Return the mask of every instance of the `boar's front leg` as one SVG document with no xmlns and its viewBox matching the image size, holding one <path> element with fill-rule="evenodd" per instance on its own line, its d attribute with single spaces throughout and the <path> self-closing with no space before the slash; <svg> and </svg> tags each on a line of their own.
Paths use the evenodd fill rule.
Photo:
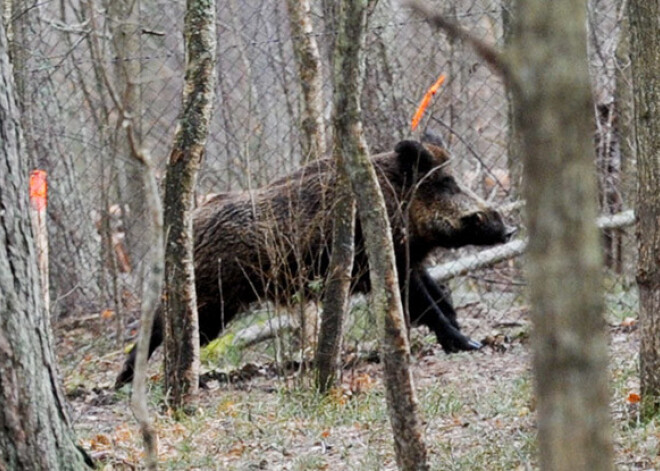
<svg viewBox="0 0 660 471">
<path fill-rule="evenodd" d="M 453 305 L 451 294 L 451 291 L 446 284 L 439 284 L 432 278 L 424 268 L 420 268 L 416 270 L 420 280 L 428 292 L 433 302 L 447 318 L 454 327 L 460 330 L 460 326 L 457 320 L 457 314 Z"/>
<path fill-rule="evenodd" d="M 428 274 L 424 268 L 412 269 L 409 284 L 409 299 L 408 304 L 411 322 L 428 326 L 435 334 L 444 351 L 448 353 L 454 353 L 460 351 L 476 350 L 482 347 L 481 343 L 464 336 L 460 331 L 448 288 L 438 285 Z"/>
</svg>

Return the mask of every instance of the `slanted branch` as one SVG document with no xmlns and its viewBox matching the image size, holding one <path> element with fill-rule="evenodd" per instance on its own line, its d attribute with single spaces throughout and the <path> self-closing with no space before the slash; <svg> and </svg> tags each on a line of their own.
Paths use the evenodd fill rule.
<svg viewBox="0 0 660 471">
<path fill-rule="evenodd" d="M 433 267 L 428 270 L 430 275 L 438 282 L 445 281 L 458 276 L 464 275 L 472 271 L 489 267 L 497 263 L 514 258 L 522 254 L 526 250 L 527 244 L 527 238 L 515 240 L 499 246 L 481 251 L 475 254 L 470 255 L 448 262 Z M 632 225 L 635 221 L 635 216 L 633 210 L 629 210 L 613 215 L 600 216 L 597 220 L 597 225 L 601 230 L 610 229 L 618 229 Z"/>
<path fill-rule="evenodd" d="M 428 269 L 430 276 L 439 282 L 448 280 L 457 276 L 464 275 L 475 270 L 489 267 L 497 263 L 517 257 L 524 252 L 527 246 L 527 238 L 512 241 L 505 244 L 448 262 L 433 267 Z"/>
</svg>

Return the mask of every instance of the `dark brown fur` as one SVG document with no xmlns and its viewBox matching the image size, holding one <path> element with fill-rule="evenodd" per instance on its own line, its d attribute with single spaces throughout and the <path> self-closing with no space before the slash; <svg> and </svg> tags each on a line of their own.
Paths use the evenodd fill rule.
<svg viewBox="0 0 660 471">
<path fill-rule="evenodd" d="M 309 290 L 309 281 L 324 278 L 327 271 L 332 230 L 331 214 L 335 198 L 335 170 L 332 160 L 319 160 L 254 192 L 227 193 L 214 196 L 194 213 L 195 255 L 195 270 L 201 342 L 205 344 L 217 337 L 226 324 L 255 301 L 267 299 L 287 305 L 294 296 L 308 298 L 314 295 Z M 449 159 L 443 148 L 403 140 L 394 151 L 378 155 L 372 159 L 387 206 L 401 286 L 409 281 L 409 312 L 411 320 L 429 325 L 446 351 L 474 349 L 480 346 L 461 334 L 447 292 L 427 275 L 423 265 L 430 252 L 438 247 L 456 247 L 471 244 L 493 244 L 505 241 L 510 233 L 499 214 L 471 193 L 459 187 L 450 172 Z M 363 236 L 358 219 L 356 231 L 356 248 L 353 289 L 364 292 L 369 290 L 368 265 L 363 245 Z M 132 379 L 133 352 L 116 382 L 119 386 Z M 152 335 L 150 353 L 162 342 L 162 327 L 158 319 Z"/>
</svg>

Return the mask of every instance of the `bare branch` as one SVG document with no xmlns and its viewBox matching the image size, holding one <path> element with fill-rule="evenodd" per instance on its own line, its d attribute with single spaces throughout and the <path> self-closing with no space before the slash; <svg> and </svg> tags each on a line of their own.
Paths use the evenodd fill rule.
<svg viewBox="0 0 660 471">
<path fill-rule="evenodd" d="M 492 266 L 493 264 L 519 256 L 524 252 L 527 246 L 527 238 L 523 239 L 518 239 L 499 246 L 481 251 L 475 254 L 463 257 L 428 269 L 430 276 L 439 282 L 448 280 L 458 276 L 464 275 L 475 270 Z"/>
<path fill-rule="evenodd" d="M 523 239 L 518 239 L 499 246 L 481 251 L 475 254 L 463 257 L 456 260 L 432 267 L 428 270 L 430 275 L 438 282 L 448 280 L 457 276 L 464 275 L 472 271 L 489 267 L 497 263 L 514 258 L 524 253 L 527 247 L 527 238 Z M 613 215 L 602 216 L 597 219 L 597 226 L 601 229 L 613 229 L 626 227 L 632 225 L 635 221 L 635 216 L 633 210 L 629 210 Z"/>
<path fill-rule="evenodd" d="M 147 207 L 151 220 L 151 251 L 147 256 L 149 260 L 146 269 L 146 279 L 142 305 L 142 316 L 138 341 L 131 401 L 132 410 L 141 429 L 146 449 L 147 470 L 157 470 L 157 435 L 150 421 L 146 398 L 146 373 L 149 344 L 153 323 L 160 300 L 163 285 L 164 265 L 163 222 L 162 209 L 154 170 L 147 155 L 142 151 L 136 149 L 131 126 L 128 126 L 127 130 L 134 157 L 142 164 L 145 191 L 147 199 Z"/>
</svg>

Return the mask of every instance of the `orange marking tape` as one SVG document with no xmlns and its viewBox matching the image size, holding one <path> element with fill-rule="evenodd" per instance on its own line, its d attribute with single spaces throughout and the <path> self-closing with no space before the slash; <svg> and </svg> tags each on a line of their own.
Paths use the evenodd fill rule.
<svg viewBox="0 0 660 471">
<path fill-rule="evenodd" d="M 38 169 L 31 172 L 29 184 L 29 193 L 31 204 L 37 211 L 41 211 L 46 208 L 47 200 L 47 173 L 43 170 Z"/>
<path fill-rule="evenodd" d="M 413 132 L 417 127 L 425 111 L 429 104 L 432 97 L 436 94 L 438 90 L 447 77 L 443 74 L 441 74 L 435 83 L 428 89 L 423 98 L 413 117 L 411 125 Z"/>
</svg>

